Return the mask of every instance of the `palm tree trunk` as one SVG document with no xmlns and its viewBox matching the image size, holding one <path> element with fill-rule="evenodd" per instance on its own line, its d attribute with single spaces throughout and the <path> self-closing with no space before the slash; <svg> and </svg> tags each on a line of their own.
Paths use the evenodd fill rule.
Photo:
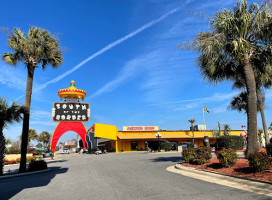
<svg viewBox="0 0 272 200">
<path fill-rule="evenodd" d="M 269 140 L 268 131 L 266 123 L 265 115 L 264 112 L 264 108 L 263 104 L 261 91 L 260 87 L 256 87 L 257 93 L 257 99 L 259 106 L 262 120 L 263 128 L 265 137 L 265 141 L 266 147 L 269 143 Z"/>
<path fill-rule="evenodd" d="M 247 141 L 248 139 L 247 146 L 247 153 L 251 153 L 258 152 L 259 148 L 258 149 L 257 136 L 257 107 L 256 88 L 256 84 L 255 80 L 254 73 L 250 60 L 249 55 L 245 55 L 244 72 L 246 80 L 246 86 L 248 94 L 248 107 L 247 118 L 248 134 Z"/>
<path fill-rule="evenodd" d="M 191 127 L 193 135 L 193 143 L 195 143 L 194 134 L 194 127 L 192 123 L 191 126 Z"/>
<path fill-rule="evenodd" d="M 19 172 L 21 173 L 26 171 L 26 159 L 28 140 L 29 125 L 30 113 L 30 108 L 32 91 L 34 72 L 35 66 L 29 65 L 27 66 L 28 72 L 26 88 L 26 92 L 24 105 L 27 110 L 27 111 L 24 115 L 22 132 L 21 151 L 21 158 Z"/>
<path fill-rule="evenodd" d="M 1 126 L 0 129 L 0 176 L 3 175 L 4 164 L 5 152 L 6 147 L 5 146 L 5 138 L 3 134 L 3 130 Z"/>
</svg>

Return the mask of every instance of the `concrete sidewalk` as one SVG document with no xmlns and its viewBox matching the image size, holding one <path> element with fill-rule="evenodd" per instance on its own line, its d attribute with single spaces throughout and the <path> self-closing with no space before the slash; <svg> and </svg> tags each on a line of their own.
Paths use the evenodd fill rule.
<svg viewBox="0 0 272 200">
<path fill-rule="evenodd" d="M 200 180 L 213 183 L 230 187 L 250 192 L 252 192 L 263 195 L 267 196 L 272 197 L 272 184 L 254 181 L 248 180 L 250 179 L 245 179 L 228 176 L 210 172 L 207 172 L 193 168 L 185 167 L 178 164 L 169 167 L 165 170 L 175 173 Z"/>
<path fill-rule="evenodd" d="M 19 173 L 19 168 L 20 164 L 14 164 L 10 165 L 4 165 L 4 175 L 10 174 L 14 174 Z M 49 158 L 45 158 L 44 161 L 46 161 L 48 163 L 62 160 L 62 158 L 57 158 L 53 159 Z"/>
</svg>

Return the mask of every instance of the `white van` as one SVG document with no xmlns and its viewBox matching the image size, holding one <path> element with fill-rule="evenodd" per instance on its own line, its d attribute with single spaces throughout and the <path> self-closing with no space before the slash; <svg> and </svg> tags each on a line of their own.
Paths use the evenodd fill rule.
<svg viewBox="0 0 272 200">
<path fill-rule="evenodd" d="M 62 152 L 62 154 L 69 154 L 70 152 L 70 150 L 66 148 L 64 148 Z"/>
</svg>

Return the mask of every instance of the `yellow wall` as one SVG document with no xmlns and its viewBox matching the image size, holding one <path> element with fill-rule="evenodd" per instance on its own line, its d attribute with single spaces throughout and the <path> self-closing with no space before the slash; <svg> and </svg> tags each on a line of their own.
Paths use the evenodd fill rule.
<svg viewBox="0 0 272 200">
<path fill-rule="evenodd" d="M 148 138 L 150 135 L 154 135 L 154 138 L 136 139 L 119 139 L 117 136 L 116 147 L 116 152 L 123 152 L 121 151 L 127 152 L 131 151 L 131 141 L 138 141 L 138 149 L 145 149 L 145 141 L 157 141 L 157 139 L 155 136 L 158 132 L 158 131 L 150 132 L 126 132 L 120 131 L 119 130 L 118 135 L 132 135 L 137 136 L 141 135 L 141 137 L 147 136 Z M 160 132 L 162 136 L 162 140 L 164 139 L 170 142 L 174 142 L 175 141 L 179 143 L 192 141 L 193 137 L 192 136 L 192 132 L 190 131 L 159 131 Z M 203 146 L 204 136 L 209 136 L 210 143 L 212 144 L 216 142 L 216 140 L 213 135 L 212 136 L 213 131 L 206 131 L 204 134 L 204 131 L 195 131 L 195 143 L 198 147 Z M 230 135 L 237 135 L 239 136 L 241 132 L 244 132 L 241 130 L 235 130 L 230 132 Z M 172 134 L 178 135 L 178 138 L 167 138 L 167 135 L 174 135 Z M 222 136 L 223 132 L 222 130 L 221 134 Z"/>
<path fill-rule="evenodd" d="M 93 136 L 100 138 L 110 139 L 115 140 L 117 139 L 117 135 L 118 129 L 117 127 L 113 125 L 109 125 L 103 124 L 95 123 L 94 128 L 95 135 Z"/>
<path fill-rule="evenodd" d="M 161 139 L 165 139 L 170 138 L 167 136 L 177 136 L 178 138 L 182 137 L 183 138 L 193 138 L 193 134 L 192 131 L 183 130 L 181 131 L 140 131 L 119 131 L 118 134 L 121 138 L 122 135 L 127 136 L 141 136 L 143 137 L 152 135 L 155 139 L 157 137 L 155 136 L 158 132 L 162 135 Z M 215 137 L 212 135 L 213 131 L 194 131 L 194 137 L 197 138 L 204 138 L 204 136 L 208 136 L 211 138 Z M 230 135 L 236 135 L 240 136 L 240 133 L 244 131 L 241 130 L 233 130 L 235 131 L 230 131 Z M 223 131 L 221 131 L 221 135 L 223 135 Z"/>
<path fill-rule="evenodd" d="M 145 149 L 145 141 L 156 141 L 157 139 L 155 135 L 159 132 L 162 135 L 161 140 L 166 140 L 170 142 L 175 141 L 179 143 L 192 141 L 193 137 L 192 131 L 188 130 L 180 131 L 119 131 L 118 133 L 118 129 L 116 126 L 112 125 L 101 124 L 95 123 L 94 126 L 95 137 L 102 138 L 110 139 L 114 141 L 110 142 L 109 147 L 114 147 L 114 142 L 116 140 L 115 146 L 116 152 L 127 151 L 131 151 L 131 141 L 138 141 L 138 149 Z M 210 142 L 211 144 L 216 141 L 213 135 L 213 131 L 194 131 L 194 136 L 195 142 L 198 147 L 203 146 L 203 142 L 204 136 L 209 136 Z M 236 135 L 240 136 L 240 134 L 244 130 L 234 130 L 230 131 L 230 135 Z M 221 131 L 221 135 L 223 135 L 223 131 Z"/>
</svg>

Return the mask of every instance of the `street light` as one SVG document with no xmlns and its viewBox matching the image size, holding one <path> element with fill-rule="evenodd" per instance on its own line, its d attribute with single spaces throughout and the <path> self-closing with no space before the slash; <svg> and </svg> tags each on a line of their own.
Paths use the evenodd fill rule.
<svg viewBox="0 0 272 200">
<path fill-rule="evenodd" d="M 158 152 L 160 152 L 160 139 L 162 136 L 159 132 L 155 135 L 158 139 L 158 145 L 159 143 L 158 148 Z"/>
</svg>

